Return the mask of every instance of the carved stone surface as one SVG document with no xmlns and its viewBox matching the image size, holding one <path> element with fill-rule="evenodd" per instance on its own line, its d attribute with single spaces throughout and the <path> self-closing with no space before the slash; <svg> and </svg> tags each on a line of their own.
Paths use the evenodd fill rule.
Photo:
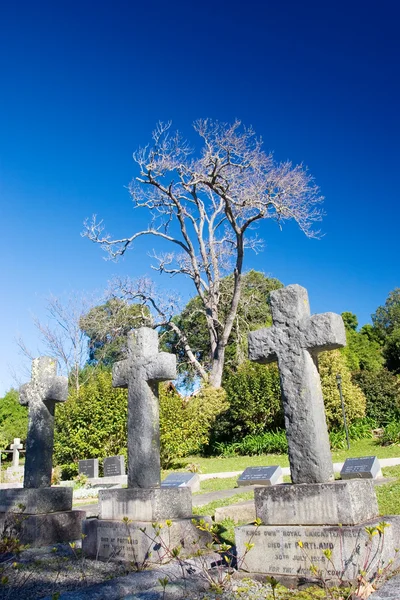
<svg viewBox="0 0 400 600">
<path fill-rule="evenodd" d="M 184 487 L 179 488 L 157 488 L 149 489 L 133 488 L 106 490 L 99 491 L 100 519 L 117 520 L 121 520 L 125 517 L 135 521 L 156 521 L 164 519 L 175 519 L 188 518 L 192 516 L 192 498 L 190 488 Z"/>
<path fill-rule="evenodd" d="M 249 359 L 262 363 L 278 361 L 281 385 L 292 483 L 323 483 L 333 479 L 332 462 L 320 380 L 317 364 L 317 357 L 319 352 L 338 348 L 346 345 L 345 330 L 341 316 L 333 313 L 328 313 L 310 316 L 310 312 L 307 290 L 298 285 L 291 285 L 270 293 L 273 327 L 258 330 L 249 334 Z"/>
<path fill-rule="evenodd" d="M 80 540 L 82 529 L 82 522 L 85 518 L 87 512 L 80 510 L 70 510 L 68 511 L 44 514 L 34 514 L 21 518 L 16 519 L 14 514 L 6 513 L 0 513 L 0 528 L 6 526 L 12 534 L 16 535 L 22 544 L 28 544 L 35 547 L 47 546 L 52 544 Z"/>
<path fill-rule="evenodd" d="M 128 423 L 127 427 L 128 449 L 128 488 L 143 488 L 147 489 L 159 487 L 161 482 L 160 475 L 160 445 L 159 422 L 158 385 L 162 381 L 176 379 L 176 355 L 158 351 L 158 335 L 155 330 L 144 327 L 128 333 L 128 358 L 115 364 L 113 368 L 113 387 L 128 387 Z"/>
<path fill-rule="evenodd" d="M 54 430 L 54 411 L 56 402 L 64 402 L 68 395 L 68 382 L 66 377 L 56 376 L 57 368 L 57 361 L 49 357 L 42 357 L 32 360 L 32 381 L 22 386 L 19 391 L 20 403 L 29 406 L 28 431 L 26 443 L 26 452 L 24 476 L 24 488 L 45 488 L 50 487 L 51 483 Z"/>
<path fill-rule="evenodd" d="M 71 510 L 73 493 L 72 488 L 60 487 L 34 489 L 30 488 L 6 489 L 0 491 L 0 512 L 22 513 L 23 515 L 58 512 Z"/>
</svg>

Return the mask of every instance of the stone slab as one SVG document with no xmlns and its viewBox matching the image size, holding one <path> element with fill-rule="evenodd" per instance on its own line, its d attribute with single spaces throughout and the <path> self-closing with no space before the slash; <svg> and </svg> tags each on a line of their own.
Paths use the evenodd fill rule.
<svg viewBox="0 0 400 600">
<path fill-rule="evenodd" d="M 176 473 L 171 473 L 161 482 L 161 487 L 170 487 L 174 488 L 179 487 L 189 487 L 193 493 L 200 492 L 200 481 L 199 476 L 195 473 L 182 473 L 178 472 Z"/>
<path fill-rule="evenodd" d="M 211 535 L 207 532 L 201 531 L 196 525 L 202 520 L 207 520 L 211 525 L 211 519 L 206 517 L 194 517 L 190 519 L 173 520 L 168 524 L 164 522 L 158 523 L 153 523 L 146 521 L 131 522 L 126 523 L 99 519 L 88 519 L 83 522 L 83 536 L 82 549 L 85 556 L 94 557 L 105 560 L 115 558 L 122 560 L 133 561 L 141 566 L 147 563 L 163 563 L 171 560 L 171 550 L 178 546 L 182 549 L 181 556 L 194 555 L 199 548 L 204 548 L 211 540 Z"/>
<path fill-rule="evenodd" d="M 254 501 L 249 500 L 251 501 L 241 502 L 228 506 L 221 507 L 216 509 L 214 518 L 215 522 L 221 522 L 227 518 L 232 519 L 236 523 L 242 522 L 243 523 L 251 523 L 255 521 L 256 517 L 255 506 Z"/>
<path fill-rule="evenodd" d="M 135 521 L 156 521 L 166 519 L 184 519 L 192 516 L 192 499 L 191 490 L 185 486 L 178 488 L 158 488 L 148 489 L 134 488 L 103 490 L 99 491 L 100 518 L 108 520 L 120 520 L 126 517 Z"/>
<path fill-rule="evenodd" d="M 296 485 L 288 484 L 259 488 L 254 490 L 255 497 L 256 516 L 266 525 L 335 525 L 339 524 L 348 525 L 354 525 L 375 518 L 379 514 L 377 501 L 372 480 L 350 480 L 346 481 L 338 481 L 320 484 L 304 484 Z"/>
<path fill-rule="evenodd" d="M 374 479 L 378 477 L 382 477 L 381 467 L 378 458 L 375 456 L 366 456 L 368 457 L 351 458 L 347 458 L 340 472 L 340 476 L 342 480 L 355 479 Z"/>
<path fill-rule="evenodd" d="M 103 473 L 104 477 L 111 477 L 124 475 L 126 474 L 125 469 L 125 459 L 123 455 L 114 456 L 106 457 L 103 462 Z"/>
<path fill-rule="evenodd" d="M 0 490 L 0 513 L 4 512 L 21 513 L 25 515 L 70 511 L 72 507 L 73 492 L 72 488 L 58 487 L 53 487 L 49 488 L 43 488 L 37 489 L 33 488 L 9 489 L 4 489 Z"/>
<path fill-rule="evenodd" d="M 383 548 L 381 552 L 378 547 L 382 547 L 382 539 L 378 534 L 372 537 L 371 551 L 365 526 L 377 526 L 382 519 L 376 519 L 353 526 L 263 526 L 244 525 L 235 529 L 235 536 L 238 557 L 244 557 L 241 564 L 241 569 L 251 573 L 260 573 L 267 575 L 311 578 L 310 566 L 312 564 L 322 571 L 325 579 L 335 580 L 338 576 L 350 582 L 356 578 L 368 557 L 369 566 L 368 570 L 371 574 L 382 565 L 377 562 L 396 559 L 396 549 L 399 545 L 400 527 L 400 516 L 384 517 L 389 526 L 385 530 Z M 323 555 L 324 550 L 329 550 L 333 553 L 330 561 Z M 254 543 L 253 548 L 246 553 L 245 543 Z M 298 542 L 302 542 L 303 548 L 299 546 Z"/>
<path fill-rule="evenodd" d="M 262 485 L 264 486 L 275 485 L 283 482 L 283 477 L 282 468 L 279 466 L 261 466 L 257 467 L 247 467 L 239 477 L 237 481 L 238 486 L 253 485 Z"/>
<path fill-rule="evenodd" d="M 99 468 L 98 459 L 96 458 L 94 459 L 87 459 L 78 461 L 78 474 L 82 474 L 91 479 L 99 477 Z"/>
<path fill-rule="evenodd" d="M 0 526 L 2 531 L 16 535 L 22 544 L 28 544 L 37 547 L 45 546 L 61 542 L 67 542 L 81 539 L 82 527 L 82 523 L 86 516 L 86 512 L 81 510 L 69 510 L 71 511 L 55 512 L 44 514 L 30 514 L 30 515 L 10 513 L 0 513 Z"/>
</svg>

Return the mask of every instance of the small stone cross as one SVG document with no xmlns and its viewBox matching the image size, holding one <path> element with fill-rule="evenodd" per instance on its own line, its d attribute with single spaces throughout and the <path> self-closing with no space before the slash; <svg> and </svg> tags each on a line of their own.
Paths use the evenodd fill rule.
<svg viewBox="0 0 400 600">
<path fill-rule="evenodd" d="M 20 404 L 29 405 L 28 432 L 26 443 L 26 452 L 24 478 L 24 488 L 30 488 L 51 487 L 52 462 L 54 431 L 54 414 L 56 402 L 64 402 L 68 395 L 68 381 L 66 377 L 56 376 L 57 370 L 57 361 L 49 357 L 42 357 L 32 360 L 32 381 L 20 387 Z"/>
<path fill-rule="evenodd" d="M 128 335 L 128 358 L 115 364 L 113 368 L 113 387 L 119 387 L 128 388 L 128 423 L 127 427 L 128 447 L 128 488 L 153 488 L 160 487 L 160 446 L 159 423 L 158 382 L 177 378 L 175 355 L 163 352 L 158 352 L 158 335 L 156 331 L 149 328 L 143 327 L 132 331 Z"/>
<path fill-rule="evenodd" d="M 249 359 L 261 363 L 277 361 L 279 368 L 292 483 L 327 483 L 333 477 L 330 447 L 317 359 L 318 353 L 347 345 L 344 325 L 341 316 L 333 313 L 327 313 L 310 316 L 310 312 L 307 290 L 299 285 L 291 285 L 271 293 L 270 298 L 273 323 L 272 327 L 258 330 L 249 334 Z"/>
<path fill-rule="evenodd" d="M 12 468 L 17 468 L 19 465 L 19 451 L 24 447 L 22 446 L 20 438 L 14 438 L 13 444 L 10 445 L 10 449 L 13 450 L 12 464 Z"/>
</svg>

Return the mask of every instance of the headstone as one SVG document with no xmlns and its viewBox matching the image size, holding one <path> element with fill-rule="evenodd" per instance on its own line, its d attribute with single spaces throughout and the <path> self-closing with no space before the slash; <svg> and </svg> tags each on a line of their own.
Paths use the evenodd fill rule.
<svg viewBox="0 0 400 600">
<path fill-rule="evenodd" d="M 189 487 L 193 493 L 200 491 L 200 481 L 199 476 L 195 473 L 182 473 L 172 473 L 167 476 L 161 483 L 161 487 L 168 487 L 172 488 L 183 487 Z"/>
<path fill-rule="evenodd" d="M 273 327 L 258 330 L 249 334 L 249 356 L 252 361 L 263 363 L 278 362 L 279 369 L 292 482 L 296 484 L 305 483 L 324 483 L 333 479 L 332 461 L 317 359 L 319 353 L 345 346 L 346 340 L 344 325 L 341 316 L 333 313 L 327 313 L 310 316 L 310 311 L 307 290 L 299 285 L 290 285 L 284 288 L 271 292 L 270 297 Z"/>
<path fill-rule="evenodd" d="M 268 486 L 283 483 L 283 476 L 281 466 L 261 466 L 259 467 L 247 467 L 237 480 L 238 486 L 257 485 Z"/>
<path fill-rule="evenodd" d="M 54 415 L 56 402 L 65 402 L 68 395 L 68 382 L 66 377 L 57 376 L 57 361 L 49 357 L 41 357 L 32 361 L 32 377 L 31 382 L 24 385 L 20 388 L 20 404 L 29 406 L 28 432 L 26 443 L 26 452 L 24 476 L 24 488 L 30 488 L 51 487 L 53 442 L 54 436 Z"/>
<path fill-rule="evenodd" d="M 125 475 L 125 459 L 123 455 L 106 457 L 103 462 L 103 476 L 105 477 L 118 476 Z"/>
<path fill-rule="evenodd" d="M 20 387 L 20 403 L 29 406 L 24 475 L 24 489 L 4 489 L 0 491 L 0 526 L 8 527 L 10 518 L 14 534 L 25 544 L 40 546 L 79 539 L 81 535 L 82 520 L 86 514 L 82 511 L 72 511 L 72 488 L 51 487 L 55 403 L 66 401 L 68 393 L 68 378 L 57 376 L 57 361 L 49 357 L 41 357 L 32 361 L 32 381 Z M 23 513 L 23 518 L 15 519 L 15 513 L 19 514 Z"/>
<path fill-rule="evenodd" d="M 128 388 L 128 420 L 127 427 L 128 449 L 128 488 L 99 491 L 99 519 L 84 522 L 82 548 L 85 555 L 105 559 L 110 558 L 110 552 L 114 553 L 116 541 L 122 539 L 121 523 L 125 517 L 129 520 L 129 526 L 125 525 L 126 539 L 138 539 L 138 544 L 135 548 L 136 561 L 147 561 L 150 553 L 156 561 L 166 560 L 159 555 L 160 543 L 154 540 L 144 553 L 141 541 L 148 523 L 169 520 L 168 533 L 173 538 L 185 529 L 185 542 L 196 536 L 196 526 L 192 519 L 192 496 L 190 488 L 186 486 L 161 486 L 158 387 L 159 382 L 176 378 L 176 359 L 174 355 L 158 351 L 158 336 L 156 331 L 148 328 L 141 328 L 128 334 L 128 355 L 126 359 L 115 364 L 113 368 L 113 386 Z M 186 543 L 183 546 L 183 553 L 194 552 Z M 128 556 L 121 550 L 120 557 L 127 561 Z M 212 540 L 207 532 L 207 542 Z"/>
<path fill-rule="evenodd" d="M 78 461 L 78 473 L 84 475 L 88 478 L 97 478 L 99 471 L 98 459 L 96 458 L 94 459 L 87 459 Z"/>
<path fill-rule="evenodd" d="M 382 476 L 380 464 L 378 458 L 375 456 L 366 456 L 368 457 L 354 458 L 347 458 L 340 472 L 340 476 L 342 480 L 351 479 L 374 479 Z"/>
<path fill-rule="evenodd" d="M 12 467 L 14 468 L 18 468 L 19 466 L 19 451 L 24 447 L 22 446 L 20 438 L 14 438 L 13 444 L 10 445 L 10 448 L 13 452 L 12 463 Z"/>
</svg>

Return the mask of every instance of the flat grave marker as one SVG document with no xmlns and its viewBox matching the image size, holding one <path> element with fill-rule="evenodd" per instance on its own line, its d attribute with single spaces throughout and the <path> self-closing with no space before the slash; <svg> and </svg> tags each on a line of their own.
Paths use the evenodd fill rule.
<svg viewBox="0 0 400 600">
<path fill-rule="evenodd" d="M 257 485 L 268 486 L 283 483 L 283 476 L 281 466 L 262 466 L 258 467 L 247 467 L 237 480 L 238 486 Z"/>
<path fill-rule="evenodd" d="M 82 474 L 89 478 L 97 478 L 99 475 L 99 471 L 98 458 L 92 459 L 80 460 L 78 463 L 78 470 L 79 474 Z"/>
<path fill-rule="evenodd" d="M 194 473 L 179 473 L 172 473 L 167 476 L 161 484 L 161 487 L 177 488 L 182 487 L 188 487 L 191 489 L 192 493 L 200 491 L 200 483 L 199 476 Z"/>
<path fill-rule="evenodd" d="M 375 456 L 369 456 L 365 457 L 347 458 L 340 472 L 341 479 L 375 479 L 378 477 L 382 477 L 381 467 L 378 458 Z"/>
<path fill-rule="evenodd" d="M 103 477 L 118 476 L 125 475 L 125 458 L 121 454 L 117 456 L 106 457 L 103 462 Z"/>
</svg>

